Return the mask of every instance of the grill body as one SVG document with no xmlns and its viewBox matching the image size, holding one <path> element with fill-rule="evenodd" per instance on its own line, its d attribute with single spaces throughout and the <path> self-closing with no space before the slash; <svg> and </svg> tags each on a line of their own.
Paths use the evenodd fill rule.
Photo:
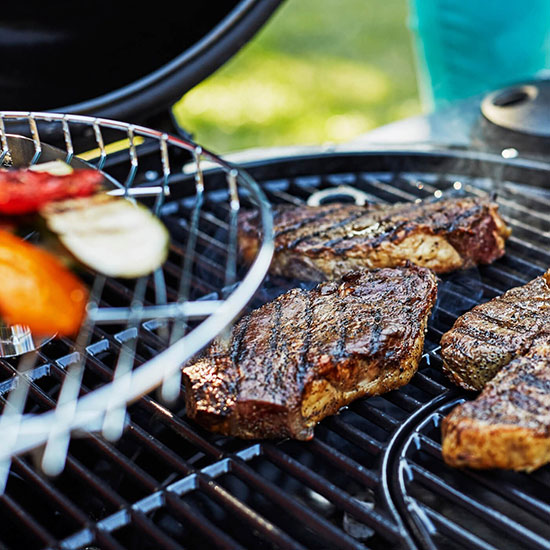
<svg viewBox="0 0 550 550">
<path fill-rule="evenodd" d="M 66 470 L 55 479 L 47 478 L 36 468 L 31 455 L 16 458 L 0 508 L 5 520 L 0 525 L 0 541 L 5 548 L 122 549 L 335 549 L 443 549 L 550 548 L 550 529 L 548 525 L 550 470 L 547 466 L 532 474 L 456 471 L 444 465 L 440 455 L 439 420 L 455 403 L 467 398 L 442 375 L 438 341 L 458 315 L 514 286 L 522 285 L 550 266 L 549 196 L 525 186 L 549 176 L 544 165 L 464 153 L 392 152 L 316 154 L 246 164 L 272 203 L 304 204 L 315 191 L 343 185 L 356 187 L 377 201 L 392 202 L 443 195 L 496 193 L 501 212 L 513 230 L 505 256 L 492 265 L 441 277 L 437 306 L 431 316 L 420 370 L 407 386 L 382 396 L 359 400 L 317 426 L 313 441 L 245 441 L 211 434 L 186 419 L 183 400 L 168 409 L 153 393 L 130 406 L 127 430 L 116 445 L 95 435 L 71 441 Z M 222 177 L 215 170 L 205 173 L 211 191 L 205 196 L 193 292 L 206 296 L 219 274 L 226 215 Z M 43 348 L 46 365 L 32 372 L 30 389 L 31 407 L 44 411 L 54 404 L 67 361 L 65 342 L 54 341 Z M 123 335 L 105 328 L 103 343 L 91 349 L 83 386 L 90 389 L 112 376 L 113 361 Z M 192 202 L 181 184 L 164 207 L 163 217 L 173 234 L 185 241 L 185 227 L 178 221 L 187 218 Z M 268 277 L 249 307 L 256 307 L 298 283 Z M 137 361 L 155 354 L 154 343 L 145 333 L 137 347 Z M 10 364 L 0 359 L 0 371 L 5 381 L 13 375 Z"/>
</svg>

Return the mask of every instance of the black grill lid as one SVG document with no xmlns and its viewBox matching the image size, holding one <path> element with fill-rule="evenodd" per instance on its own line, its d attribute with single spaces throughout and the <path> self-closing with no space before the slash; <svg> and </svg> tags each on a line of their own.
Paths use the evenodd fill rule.
<svg viewBox="0 0 550 550">
<path fill-rule="evenodd" d="M 88 114 L 139 122 L 169 107 L 186 92 L 218 68 L 242 47 L 265 22 L 282 0 L 240 0 L 188 2 L 172 2 L 161 0 L 152 3 L 99 1 L 92 3 L 86 13 L 74 9 L 74 3 L 63 0 L 44 2 L 34 0 L 19 4 L 13 3 L 4 11 L 0 25 L 0 110 L 35 110 Z"/>
</svg>

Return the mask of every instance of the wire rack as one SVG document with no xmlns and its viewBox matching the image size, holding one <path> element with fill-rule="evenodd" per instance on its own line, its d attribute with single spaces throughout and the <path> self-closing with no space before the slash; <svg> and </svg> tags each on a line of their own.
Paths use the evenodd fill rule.
<svg viewBox="0 0 550 550">
<path fill-rule="evenodd" d="M 111 120 L 84 116 L 48 113 L 0 112 L 0 160 L 4 165 L 23 166 L 59 158 L 76 167 L 92 166 L 103 171 L 112 188 L 110 193 L 145 202 L 162 220 L 165 211 L 172 211 L 182 199 L 193 205 L 187 218 L 178 218 L 175 234 L 171 229 L 171 248 L 168 262 L 151 275 L 130 281 L 120 281 L 90 272 L 81 273 L 90 290 L 87 316 L 75 341 L 64 342 L 72 351 L 61 360 L 65 375 L 50 410 L 36 413 L 26 405 L 29 388 L 42 358 L 38 350 L 11 359 L 0 359 L 9 363 L 13 371 L 0 420 L 2 443 L 0 450 L 0 492 L 4 487 L 13 457 L 34 449 L 45 474 L 56 475 L 63 470 L 71 436 L 97 432 L 109 440 L 117 440 L 125 429 L 127 405 L 157 388 L 166 403 L 177 400 L 181 389 L 180 367 L 213 339 L 227 329 L 251 299 L 264 278 L 273 255 L 271 208 L 257 184 L 243 171 L 193 142 L 147 128 Z M 222 194 L 224 206 L 219 239 L 224 243 L 224 268 L 213 291 L 201 292 L 200 270 L 195 257 L 201 233 L 201 220 L 209 215 L 202 210 L 209 193 Z M 238 265 L 237 218 L 243 203 L 260 211 L 263 240 L 254 262 L 244 270 Z M 100 349 L 105 332 L 112 328 L 121 345 L 110 380 L 91 389 L 82 387 L 87 361 Z M 136 351 L 143 331 L 156 341 L 154 350 L 145 361 L 136 359 Z M 211 171 L 223 176 L 224 188 L 209 189 L 209 178 L 204 174 Z M 117 288 L 115 304 L 110 296 L 112 288 Z"/>
</svg>

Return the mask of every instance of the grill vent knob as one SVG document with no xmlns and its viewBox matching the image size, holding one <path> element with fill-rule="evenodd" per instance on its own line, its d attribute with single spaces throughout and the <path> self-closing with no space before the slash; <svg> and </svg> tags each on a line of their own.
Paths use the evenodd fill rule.
<svg viewBox="0 0 550 550">
<path fill-rule="evenodd" d="M 536 136 L 550 139 L 550 81 L 542 81 L 526 84 L 500 89 L 489 94 L 482 100 L 481 111 L 486 119 L 499 127 L 531 136 Z"/>
</svg>

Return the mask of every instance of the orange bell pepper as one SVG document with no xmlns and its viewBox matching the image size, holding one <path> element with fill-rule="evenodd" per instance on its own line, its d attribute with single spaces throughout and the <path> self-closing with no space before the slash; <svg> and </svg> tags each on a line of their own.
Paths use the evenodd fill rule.
<svg viewBox="0 0 550 550">
<path fill-rule="evenodd" d="M 85 316 L 89 292 L 82 282 L 55 257 L 49 253 L 23 240 L 4 230 L 0 230 L 0 317 L 4 323 L 27 325 L 36 336 L 56 334 L 70 336 L 76 335 Z"/>
</svg>

